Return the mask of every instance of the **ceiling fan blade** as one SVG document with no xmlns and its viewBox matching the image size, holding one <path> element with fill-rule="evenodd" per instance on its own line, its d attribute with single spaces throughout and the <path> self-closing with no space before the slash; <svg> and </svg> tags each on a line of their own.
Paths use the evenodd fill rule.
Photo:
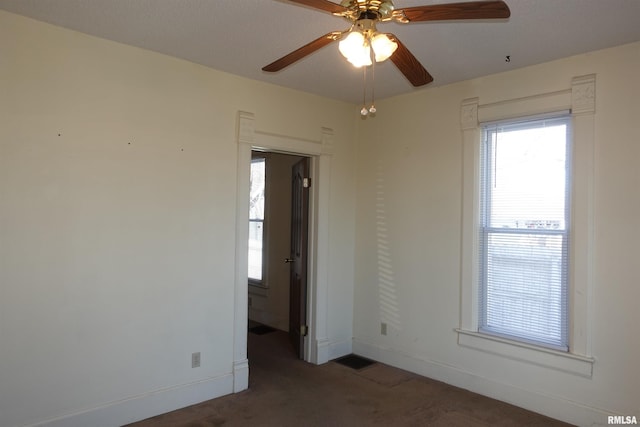
<svg viewBox="0 0 640 427">
<path fill-rule="evenodd" d="M 412 85 L 418 87 L 429 83 L 433 81 L 433 78 L 415 57 L 397 37 L 392 34 L 387 34 L 391 39 L 396 42 L 398 46 L 395 52 L 391 55 L 390 59 L 402 73 L 410 82 Z"/>
<path fill-rule="evenodd" d="M 405 8 L 396 12 L 403 16 L 410 22 L 437 21 L 444 20 L 488 19 L 507 18 L 510 16 L 510 11 L 507 5 L 502 1 L 473 1 L 469 2 L 429 5 Z"/>
<path fill-rule="evenodd" d="M 304 5 L 327 12 L 335 14 L 341 14 L 348 11 L 348 9 L 340 5 L 327 0 L 288 0 L 291 2 L 300 4 Z"/>
<path fill-rule="evenodd" d="M 262 68 L 263 71 L 270 72 L 277 72 L 325 46 L 341 37 L 342 33 L 340 32 L 332 32 L 322 36 L 290 53 L 268 65 Z"/>
</svg>

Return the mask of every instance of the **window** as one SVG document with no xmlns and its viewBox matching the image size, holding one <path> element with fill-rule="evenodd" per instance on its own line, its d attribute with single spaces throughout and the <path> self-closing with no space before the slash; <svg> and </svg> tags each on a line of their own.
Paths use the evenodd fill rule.
<svg viewBox="0 0 640 427">
<path fill-rule="evenodd" d="M 596 75 L 575 76 L 566 90 L 533 93 L 529 96 L 483 103 L 477 98 L 462 99 L 460 113 L 463 146 L 462 167 L 462 213 L 460 281 L 460 313 L 457 345 L 482 352 L 482 357 L 501 357 L 588 378 L 593 376 L 592 339 L 592 309 L 594 250 L 594 195 Z M 520 128 L 526 134 L 538 128 L 564 128 L 565 141 L 564 172 L 566 180 L 554 178 L 560 185 L 552 188 L 565 192 L 564 204 L 556 204 L 564 209 L 564 219 L 550 218 L 532 209 L 525 215 L 524 224 L 499 223 L 510 216 L 500 209 L 498 185 L 505 184 L 505 173 L 495 161 L 502 161 L 507 137 Z M 531 256 L 546 250 L 558 259 L 558 248 L 532 245 L 532 237 L 543 238 L 550 237 L 562 233 L 560 290 L 547 288 L 561 307 L 550 310 L 545 306 L 538 314 L 523 297 L 519 303 L 525 308 L 504 305 L 498 300 L 487 299 L 492 293 L 489 270 L 505 275 L 532 277 L 532 271 L 554 272 L 531 263 L 512 272 L 489 263 L 491 243 L 500 243 L 499 237 L 513 246 L 520 242 L 521 256 Z M 534 175 L 542 189 L 553 175 L 541 161 Z M 546 331 L 533 322 L 552 318 L 553 327 Z M 531 155 L 548 157 L 550 153 L 531 151 Z M 539 280 L 532 283 L 534 289 L 544 283 L 555 283 Z M 520 201 L 515 197 L 531 193 L 522 191 L 514 195 L 512 201 Z M 491 185 L 490 179 L 497 181 L 495 190 Z M 520 319 L 513 313 L 526 313 Z M 497 145 L 488 144 L 495 137 Z M 528 163 L 529 171 L 536 163 Z M 527 119 L 512 120 L 513 116 Z M 525 318 L 528 325 L 521 325 Z M 515 235 L 522 237 L 518 242 Z"/>
<path fill-rule="evenodd" d="M 263 255 L 265 219 L 265 193 L 266 171 L 266 159 L 263 157 L 254 157 L 251 162 L 250 183 L 249 227 L 248 277 L 251 284 L 264 285 L 264 263 Z"/>
<path fill-rule="evenodd" d="M 566 115 L 561 117 L 543 118 L 504 122 L 482 126 L 483 135 L 480 153 L 480 222 L 478 242 L 479 278 L 478 332 L 566 351 L 568 350 L 568 300 L 569 188 L 568 158 L 570 135 L 570 117 Z"/>
</svg>

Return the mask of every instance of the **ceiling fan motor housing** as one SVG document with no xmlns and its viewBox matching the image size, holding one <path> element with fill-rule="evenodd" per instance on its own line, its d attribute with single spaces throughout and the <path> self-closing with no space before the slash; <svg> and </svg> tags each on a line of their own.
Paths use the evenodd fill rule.
<svg viewBox="0 0 640 427">
<path fill-rule="evenodd" d="M 354 24 L 356 30 L 360 32 L 368 38 L 374 35 L 377 31 L 376 26 L 376 22 L 375 18 L 369 18 L 367 15 L 358 19 Z"/>
<path fill-rule="evenodd" d="M 344 16 L 352 21 L 356 21 L 360 19 L 370 19 L 382 21 L 387 21 L 393 19 L 393 12 L 395 8 L 391 0 L 343 0 L 341 4 L 344 7 L 349 10 Z"/>
</svg>

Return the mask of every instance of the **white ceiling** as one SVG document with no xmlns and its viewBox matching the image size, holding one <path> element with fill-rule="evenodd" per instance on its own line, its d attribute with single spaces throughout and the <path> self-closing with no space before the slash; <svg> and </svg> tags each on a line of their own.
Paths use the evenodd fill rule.
<svg viewBox="0 0 640 427">
<path fill-rule="evenodd" d="M 0 0 L 1 9 L 89 34 L 181 58 L 226 72 L 354 103 L 362 102 L 362 71 L 351 67 L 339 54 L 335 42 L 277 73 L 262 72 L 262 67 L 310 41 L 331 31 L 348 29 L 349 23 L 345 20 L 317 10 L 280 0 Z M 435 81 L 424 87 L 437 86 L 552 60 L 563 57 L 640 40 L 640 0 L 505 0 L 511 10 L 511 17 L 506 20 L 398 24 L 394 22 L 379 25 L 377 29 L 397 35 L 432 75 Z M 376 65 L 376 98 L 383 98 L 415 90 L 391 62 Z M 451 2 L 451 0 L 395 0 L 396 8 Z M 504 60 L 509 54 L 511 62 Z"/>
</svg>

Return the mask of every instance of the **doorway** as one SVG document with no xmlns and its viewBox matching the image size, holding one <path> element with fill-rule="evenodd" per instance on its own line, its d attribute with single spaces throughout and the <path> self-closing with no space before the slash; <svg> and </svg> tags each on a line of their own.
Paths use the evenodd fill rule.
<svg viewBox="0 0 640 427">
<path fill-rule="evenodd" d="M 304 360 L 314 364 L 322 364 L 330 360 L 330 342 L 328 336 L 328 312 L 329 308 L 328 289 L 329 267 L 329 226 L 331 167 L 333 151 L 333 131 L 329 128 L 322 127 L 318 129 L 319 139 L 306 139 L 257 130 L 255 117 L 252 113 L 239 111 L 237 127 L 236 228 L 235 266 L 233 323 L 233 392 L 239 392 L 247 389 L 249 381 L 249 362 L 247 357 L 248 317 L 248 249 L 249 231 L 247 226 L 249 219 L 249 195 L 251 154 L 252 150 L 293 154 L 308 157 L 310 161 L 310 171 L 313 183 L 309 192 L 309 240 L 307 312 L 308 327 L 307 334 L 304 340 Z"/>
<path fill-rule="evenodd" d="M 307 329 L 308 245 L 310 158 L 293 154 L 253 150 L 251 154 L 251 169 L 249 207 L 248 294 L 248 321 L 251 333 L 266 333 L 271 328 L 289 333 L 293 350 L 298 358 L 304 358 L 304 338 Z"/>
</svg>

